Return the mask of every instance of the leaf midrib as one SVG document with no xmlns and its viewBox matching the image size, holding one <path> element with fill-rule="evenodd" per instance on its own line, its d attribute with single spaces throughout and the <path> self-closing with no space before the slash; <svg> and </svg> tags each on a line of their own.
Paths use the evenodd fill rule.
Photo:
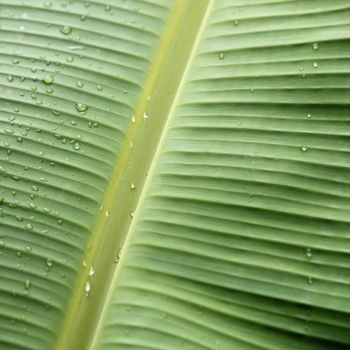
<svg viewBox="0 0 350 350">
<path fill-rule="evenodd" d="M 117 264 L 112 263 L 127 238 L 129 240 L 137 215 L 138 208 L 132 221 L 130 215 L 133 210 L 142 206 L 142 200 L 148 184 L 148 173 L 152 173 L 169 127 L 169 122 L 174 114 L 177 99 L 181 91 L 196 47 L 211 4 L 211 0 L 201 0 L 195 1 L 177 0 L 165 28 L 159 45 L 144 83 L 144 87 L 138 99 L 134 112 L 137 121 L 131 124 L 123 145 L 114 166 L 112 176 L 90 237 L 90 241 L 85 249 L 85 262 L 86 268 L 82 267 L 75 282 L 55 348 L 57 350 L 75 349 L 79 350 L 94 348 L 113 287 L 118 276 L 123 259 Z M 91 293 L 87 298 L 83 289 L 88 279 L 91 284 Z M 146 110 L 150 114 L 149 119 L 143 121 L 143 114 Z M 89 278 L 90 265 L 94 267 L 95 275 Z M 134 191 L 130 187 L 131 182 L 135 182 L 137 187 Z M 130 142 L 134 142 L 134 148 L 130 149 Z M 107 209 L 110 214 L 107 219 L 106 214 Z"/>
</svg>

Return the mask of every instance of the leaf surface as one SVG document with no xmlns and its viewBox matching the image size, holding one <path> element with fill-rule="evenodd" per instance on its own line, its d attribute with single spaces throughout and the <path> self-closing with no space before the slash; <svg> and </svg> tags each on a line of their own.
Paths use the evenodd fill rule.
<svg viewBox="0 0 350 350">
<path fill-rule="evenodd" d="M 0 119 L 1 127 L 0 232 L 0 347 L 6 349 L 136 349 L 311 350 L 348 349 L 350 344 L 349 195 L 349 69 L 350 7 L 346 0 L 285 0 L 145 1 L 58 1 L 0 0 Z"/>
</svg>

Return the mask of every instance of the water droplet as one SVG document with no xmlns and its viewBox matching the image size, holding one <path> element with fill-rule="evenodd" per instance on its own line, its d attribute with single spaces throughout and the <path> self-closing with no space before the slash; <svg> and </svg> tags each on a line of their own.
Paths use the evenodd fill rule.
<svg viewBox="0 0 350 350">
<path fill-rule="evenodd" d="M 318 50 L 318 44 L 317 43 L 313 43 L 313 45 L 312 45 L 314 50 Z"/>
<path fill-rule="evenodd" d="M 137 122 L 136 121 L 136 119 L 134 115 L 131 117 L 132 124 L 133 123 Z"/>
<path fill-rule="evenodd" d="M 75 150 L 79 150 L 80 148 L 80 144 L 77 142 L 76 142 L 73 147 Z"/>
<path fill-rule="evenodd" d="M 149 117 L 149 114 L 146 112 L 143 113 L 143 118 L 146 119 L 150 118 Z"/>
<path fill-rule="evenodd" d="M 84 87 L 84 86 L 83 82 L 79 81 L 77 81 L 76 86 L 80 88 Z"/>
<path fill-rule="evenodd" d="M 307 113 L 307 118 L 311 118 L 312 114 L 311 116 L 311 113 Z"/>
<path fill-rule="evenodd" d="M 51 94 L 55 91 L 51 88 L 49 88 L 46 90 L 48 94 Z"/>
<path fill-rule="evenodd" d="M 89 107 L 86 105 L 81 103 L 77 103 L 76 106 L 75 105 L 77 111 L 79 112 L 83 112 L 87 111 Z"/>
<path fill-rule="evenodd" d="M 66 59 L 67 62 L 73 62 L 74 60 L 72 56 L 67 56 Z"/>
<path fill-rule="evenodd" d="M 239 20 L 235 19 L 237 20 L 234 20 L 233 24 L 234 26 L 238 26 L 239 24 Z"/>
<path fill-rule="evenodd" d="M 318 66 L 318 62 L 314 61 L 316 62 L 312 62 L 314 63 L 312 64 L 314 68 L 317 68 Z"/>
<path fill-rule="evenodd" d="M 219 57 L 220 60 L 223 60 L 225 56 L 226 55 L 222 52 L 220 52 L 218 57 Z"/>
<path fill-rule="evenodd" d="M 307 283 L 310 285 L 314 284 L 313 283 L 313 278 L 310 276 L 308 276 L 307 279 Z"/>
<path fill-rule="evenodd" d="M 44 84 L 48 85 L 53 83 L 54 81 L 54 79 L 52 75 L 49 75 L 47 76 L 42 80 Z"/>
<path fill-rule="evenodd" d="M 112 11 L 111 10 L 111 6 L 110 5 L 106 5 L 105 7 L 105 11 L 108 12 Z"/>
<path fill-rule="evenodd" d="M 31 202 L 29 205 L 30 208 L 35 209 L 37 208 L 37 205 L 36 204 Z"/>
<path fill-rule="evenodd" d="M 83 260 L 82 265 L 84 268 L 88 265 L 87 264 L 85 260 Z"/>
<path fill-rule="evenodd" d="M 25 228 L 28 232 L 29 231 L 33 230 L 33 225 L 29 223 L 27 224 L 26 224 Z"/>
<path fill-rule="evenodd" d="M 59 225 L 63 225 L 63 220 L 61 219 L 59 219 L 58 222 Z"/>
<path fill-rule="evenodd" d="M 91 277 L 95 274 L 95 270 L 94 270 L 93 266 L 91 266 L 89 272 L 89 276 Z"/>
<path fill-rule="evenodd" d="M 26 280 L 25 283 L 25 289 L 28 290 L 30 289 L 31 285 L 31 284 L 30 280 Z"/>
<path fill-rule="evenodd" d="M 307 248 L 306 253 L 306 257 L 309 259 L 313 258 L 312 257 L 312 250 L 309 248 Z"/>
<path fill-rule="evenodd" d="M 89 294 L 91 290 L 91 285 L 89 281 L 87 281 L 85 287 L 85 292 L 86 296 L 89 296 Z"/>
<path fill-rule="evenodd" d="M 29 246 L 26 246 L 25 248 L 26 252 L 31 252 L 32 250 L 33 249 Z"/>
<path fill-rule="evenodd" d="M 108 210 L 105 211 L 105 216 L 108 217 L 110 216 L 110 211 Z"/>
<path fill-rule="evenodd" d="M 46 262 L 46 266 L 49 268 L 51 268 L 53 265 L 53 261 L 49 258 L 47 258 Z"/>
<path fill-rule="evenodd" d="M 130 186 L 130 187 L 133 191 L 136 187 L 134 182 L 132 182 Z"/>
<path fill-rule="evenodd" d="M 135 217 L 135 210 L 130 212 L 130 217 L 133 218 Z"/>
<path fill-rule="evenodd" d="M 9 82 L 13 82 L 13 76 L 12 75 L 8 75 L 7 77 L 7 81 Z"/>
<path fill-rule="evenodd" d="M 67 35 L 71 33 L 72 32 L 72 28 L 69 26 L 66 25 L 60 28 L 60 32 L 65 35 Z"/>
<path fill-rule="evenodd" d="M 307 147 L 306 145 L 303 145 L 300 147 L 303 152 L 306 152 L 308 148 Z"/>
<path fill-rule="evenodd" d="M 98 91 L 102 91 L 103 89 L 104 88 L 100 85 L 96 85 L 98 86 L 96 87 Z"/>
</svg>

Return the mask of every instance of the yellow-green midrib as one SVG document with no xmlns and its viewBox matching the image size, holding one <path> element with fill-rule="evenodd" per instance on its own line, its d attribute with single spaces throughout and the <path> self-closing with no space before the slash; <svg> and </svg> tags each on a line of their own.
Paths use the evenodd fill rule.
<svg viewBox="0 0 350 350">
<path fill-rule="evenodd" d="M 344 1 L 218 1 L 214 2 L 192 65 L 167 133 L 165 145 L 159 150 L 160 158 L 153 172 L 127 246 L 105 321 L 98 349 L 187 349 L 312 350 L 349 349 L 349 343 L 349 212 L 349 105 L 347 97 L 349 93 L 349 20 L 347 15 L 350 5 Z"/>
<path fill-rule="evenodd" d="M 131 5 L 123 2 L 47 1 L 43 2 L 2 0 L 0 4 L 0 140 L 0 300 L 0 348 L 5 349 L 49 349 L 53 347 L 67 310 L 67 305 L 77 276 L 85 272 L 83 262 L 88 242 L 115 163 L 132 121 L 133 109 L 139 95 L 172 2 L 154 3 L 143 1 Z"/>
</svg>

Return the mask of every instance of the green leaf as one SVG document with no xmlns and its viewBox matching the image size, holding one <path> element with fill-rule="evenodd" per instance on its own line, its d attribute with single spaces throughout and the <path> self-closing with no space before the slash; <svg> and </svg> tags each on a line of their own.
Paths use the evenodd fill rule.
<svg viewBox="0 0 350 350">
<path fill-rule="evenodd" d="M 227 350 L 312 350 L 348 349 L 350 345 L 349 140 L 350 5 L 347 0 L 197 0 L 133 0 L 58 1 L 0 0 L 0 348 L 44 350 L 88 349 Z"/>
</svg>

